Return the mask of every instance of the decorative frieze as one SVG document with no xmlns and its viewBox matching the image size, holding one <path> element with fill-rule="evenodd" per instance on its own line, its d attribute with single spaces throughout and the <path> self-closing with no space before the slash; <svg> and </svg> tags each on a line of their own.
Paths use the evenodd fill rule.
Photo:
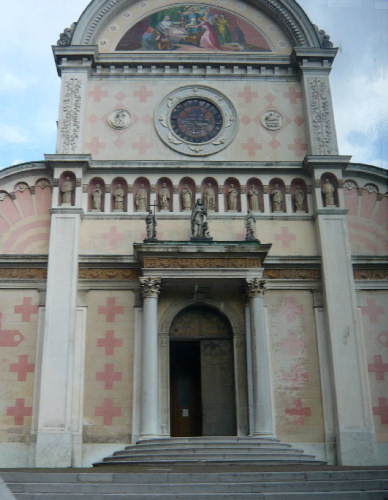
<svg viewBox="0 0 388 500">
<path fill-rule="evenodd" d="M 140 281 L 142 293 L 144 298 L 147 298 L 152 297 L 157 298 L 160 292 L 161 280 L 161 278 L 141 277 L 140 276 Z"/>
<path fill-rule="evenodd" d="M 289 269 L 286 268 L 282 269 L 264 269 L 264 277 L 270 279 L 274 279 L 311 280 L 317 280 L 321 279 L 321 274 L 320 270 L 316 269 L 297 269 L 291 268 Z"/>
<path fill-rule="evenodd" d="M 265 293 L 267 289 L 266 286 L 266 281 L 265 279 L 257 278 L 247 278 L 246 280 L 248 297 L 251 298 L 260 297 L 264 296 Z"/>
<path fill-rule="evenodd" d="M 193 269 L 211 269 L 232 268 L 236 269 L 249 268 L 261 268 L 261 261 L 257 258 L 169 258 L 145 257 L 144 262 L 144 268 L 159 268 L 178 269 L 182 268 Z"/>
<path fill-rule="evenodd" d="M 82 88 L 82 82 L 79 78 L 73 77 L 65 82 L 63 101 L 63 106 L 62 110 L 63 114 L 61 130 L 62 144 L 62 153 L 73 153 L 77 152 L 80 129 L 80 115 L 82 100 L 81 94 Z"/>
<path fill-rule="evenodd" d="M 354 278 L 357 280 L 384 280 L 388 279 L 388 269 L 354 269 Z"/>
<path fill-rule="evenodd" d="M 92 280 L 137 280 L 139 276 L 139 273 L 137 269 L 107 268 L 87 268 L 81 267 L 79 270 L 79 279 Z"/>
<path fill-rule="evenodd" d="M 5 280 L 13 279 L 22 280 L 27 280 L 34 279 L 43 280 L 47 279 L 47 268 L 0 268 L 0 279 Z"/>
</svg>

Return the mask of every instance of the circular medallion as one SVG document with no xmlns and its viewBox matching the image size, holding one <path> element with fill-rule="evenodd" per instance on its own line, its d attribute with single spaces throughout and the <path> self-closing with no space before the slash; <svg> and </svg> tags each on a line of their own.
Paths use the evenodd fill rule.
<svg viewBox="0 0 388 500">
<path fill-rule="evenodd" d="M 277 111 L 275 110 L 268 110 L 262 115 L 261 120 L 261 122 L 264 127 L 269 130 L 274 131 L 278 130 L 282 127 L 283 123 L 283 118 L 281 114 Z"/>
<path fill-rule="evenodd" d="M 175 90 L 165 97 L 157 108 L 155 115 L 155 126 L 160 138 L 171 148 L 183 154 L 194 156 L 201 156 L 214 154 L 225 148 L 233 139 L 237 131 L 237 116 L 233 107 L 229 100 L 219 92 L 206 87 L 184 87 Z"/>
<path fill-rule="evenodd" d="M 118 129 L 123 129 L 127 128 L 130 124 L 131 120 L 131 116 L 129 112 L 127 110 L 121 109 L 116 109 L 109 115 L 108 120 L 109 125 L 113 128 Z"/>
</svg>

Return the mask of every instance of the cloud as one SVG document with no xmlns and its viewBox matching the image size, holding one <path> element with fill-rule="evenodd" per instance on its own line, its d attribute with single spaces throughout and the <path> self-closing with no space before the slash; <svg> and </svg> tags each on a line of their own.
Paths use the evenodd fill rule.
<svg viewBox="0 0 388 500">
<path fill-rule="evenodd" d="M 28 132 L 20 126 L 15 126 L 7 124 L 0 123 L 0 144 L 21 144 L 29 142 Z"/>
<path fill-rule="evenodd" d="M 2 75 L 0 81 L 0 91 L 5 92 L 19 90 L 24 90 L 28 87 L 27 81 L 23 79 L 14 74 L 5 71 L 4 68 L 0 67 L 0 74 Z"/>
</svg>

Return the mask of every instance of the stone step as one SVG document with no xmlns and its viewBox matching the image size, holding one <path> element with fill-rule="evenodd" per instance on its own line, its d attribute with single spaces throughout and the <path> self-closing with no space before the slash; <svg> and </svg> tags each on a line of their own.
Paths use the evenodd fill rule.
<svg viewBox="0 0 388 500">
<path fill-rule="evenodd" d="M 164 445 L 164 446 L 152 444 L 139 444 L 126 446 L 124 449 L 129 450 L 137 449 L 142 450 L 155 450 L 159 448 L 175 450 L 177 449 L 182 450 L 190 448 L 191 449 L 199 449 L 197 450 L 207 449 L 210 447 L 213 449 L 228 449 L 253 450 L 267 449 L 272 450 L 279 450 L 292 449 L 291 444 L 272 442 L 274 443 L 236 443 L 234 444 L 223 442 L 208 444 L 210 443 L 169 443 Z"/>
<path fill-rule="evenodd" d="M 266 454 L 275 455 L 279 453 L 282 454 L 291 454 L 302 455 L 304 451 L 290 448 L 280 449 L 264 448 L 236 448 L 224 447 L 216 448 L 212 447 L 208 449 L 204 448 L 198 448 L 190 446 L 192 447 L 180 448 L 162 448 L 164 449 L 157 448 L 148 450 L 140 449 L 136 447 L 132 449 L 130 448 L 114 452 L 113 456 L 128 456 L 143 455 L 152 453 L 154 455 L 175 455 L 178 453 L 183 456 L 191 454 L 201 454 L 205 455 L 210 454 L 234 455 L 247 454 L 257 455 Z"/>
</svg>

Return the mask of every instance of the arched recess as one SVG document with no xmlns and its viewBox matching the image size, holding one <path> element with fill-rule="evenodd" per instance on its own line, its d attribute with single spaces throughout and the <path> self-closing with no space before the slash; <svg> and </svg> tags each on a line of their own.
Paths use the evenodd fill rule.
<svg viewBox="0 0 388 500">
<path fill-rule="evenodd" d="M 339 207 L 338 185 L 339 185 L 337 177 L 331 172 L 325 172 L 321 177 L 320 181 L 323 204 L 325 207 L 330 206 L 334 206 Z M 331 201 L 334 203 L 327 203 Z"/>
<path fill-rule="evenodd" d="M 292 180 L 290 188 L 292 201 L 293 211 L 297 213 L 298 212 L 308 212 L 307 193 L 307 188 L 306 184 L 304 180 L 299 178 L 296 178 Z"/>
<path fill-rule="evenodd" d="M 128 185 L 126 180 L 122 177 L 115 177 L 111 184 L 111 212 L 127 212 Z"/>
<path fill-rule="evenodd" d="M 201 198 L 204 205 L 207 209 L 209 213 L 213 211 L 218 212 L 218 197 L 219 189 L 217 181 L 211 177 L 207 177 L 202 181 L 201 188 Z"/>
<path fill-rule="evenodd" d="M 193 306 L 203 306 L 211 308 L 224 315 L 230 323 L 233 335 L 233 356 L 235 371 L 234 387 L 235 389 L 236 421 L 237 435 L 248 435 L 248 402 L 247 379 L 247 369 L 245 339 L 245 326 L 243 317 L 239 315 L 233 306 L 222 299 L 217 297 L 208 297 L 200 301 L 196 301 L 189 297 L 183 297 L 173 302 L 172 302 L 163 315 L 159 324 L 159 384 L 161 425 L 162 433 L 166 435 L 170 435 L 170 375 L 169 371 L 170 363 L 170 331 L 172 323 L 175 317 L 184 310 Z"/>
<path fill-rule="evenodd" d="M 67 204 L 73 206 L 74 206 L 75 202 L 75 197 L 76 177 L 73 171 L 66 171 L 61 174 L 59 181 L 58 188 L 59 205 Z M 66 196 L 62 189 L 65 182 L 68 184 L 71 183 L 71 190 L 70 195 L 68 191 L 68 196 L 70 199 L 70 203 L 65 202 L 64 199 L 66 200 Z"/>
<path fill-rule="evenodd" d="M 196 199 L 196 187 L 195 183 L 193 179 L 189 177 L 185 177 L 180 180 L 178 188 L 179 198 L 179 210 L 181 211 L 188 210 L 192 210 L 194 207 Z M 183 198 L 187 189 L 191 192 L 191 201 L 189 194 L 186 194 L 185 199 Z M 189 206 L 189 200 L 190 202 L 190 209 Z"/>
<path fill-rule="evenodd" d="M 88 188 L 88 211 L 99 212 L 104 212 L 105 204 L 105 184 L 102 178 L 98 177 L 94 177 L 89 183 Z"/>
<path fill-rule="evenodd" d="M 285 185 L 283 180 L 279 178 L 273 178 L 269 184 L 269 192 L 271 208 L 271 212 L 276 213 L 282 213 L 286 212 L 285 193 Z"/>
<path fill-rule="evenodd" d="M 250 178 L 247 183 L 246 186 L 247 205 L 250 210 L 255 211 L 264 212 L 264 205 L 263 192 L 264 192 L 262 183 L 259 179 L 255 178 Z"/>
<path fill-rule="evenodd" d="M 225 206 L 224 208 L 225 212 L 230 211 L 234 211 L 241 212 L 241 189 L 239 181 L 235 178 L 229 177 L 224 183 L 224 200 Z"/>
</svg>

